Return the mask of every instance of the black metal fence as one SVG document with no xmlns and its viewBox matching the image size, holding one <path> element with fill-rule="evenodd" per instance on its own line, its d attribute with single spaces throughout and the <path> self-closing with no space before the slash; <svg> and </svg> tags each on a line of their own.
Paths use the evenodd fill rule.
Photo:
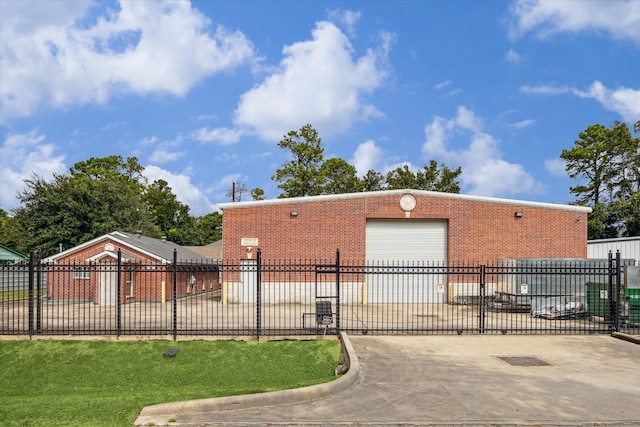
<svg viewBox="0 0 640 427">
<path fill-rule="evenodd" d="M 414 262 L 357 264 L 340 261 L 339 250 L 334 260 L 322 262 L 301 261 L 297 262 L 264 260 L 259 250 L 255 259 L 230 262 L 195 263 L 174 259 L 172 264 L 136 264 L 120 258 L 112 264 L 44 264 L 33 253 L 28 264 L 0 267 L 0 335 L 118 335 L 215 336 L 280 336 L 333 334 L 341 330 L 361 334 L 507 334 L 573 334 L 623 332 L 640 334 L 640 290 L 624 287 L 624 267 L 635 262 L 622 260 L 618 253 L 606 260 L 505 260 L 492 265 L 440 265 Z"/>
</svg>

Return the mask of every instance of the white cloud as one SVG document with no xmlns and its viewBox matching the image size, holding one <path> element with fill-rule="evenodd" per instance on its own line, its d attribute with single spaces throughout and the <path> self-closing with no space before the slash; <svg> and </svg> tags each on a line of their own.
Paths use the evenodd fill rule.
<svg viewBox="0 0 640 427">
<path fill-rule="evenodd" d="M 536 94 L 557 95 L 566 93 L 571 92 L 571 88 L 565 87 L 559 87 L 543 85 L 539 86 L 530 86 L 526 85 L 519 88 L 523 93 Z"/>
<path fill-rule="evenodd" d="M 522 62 L 523 58 L 522 57 L 519 53 L 512 49 L 509 49 L 509 50 L 505 56 L 505 61 L 513 65 L 518 65 Z"/>
<path fill-rule="evenodd" d="M 58 108 L 76 104 L 105 102 L 115 95 L 123 93 L 149 94 L 160 93 L 182 96 L 203 78 L 238 66 L 253 60 L 253 47 L 243 34 L 218 27 L 212 32 L 209 19 L 193 8 L 189 2 L 151 1 L 120 2 L 119 9 L 99 17 L 90 27 L 81 27 L 81 21 L 86 17 L 89 2 L 62 2 L 22 1 L 18 2 L 3 2 L 0 18 L 0 102 L 2 106 L 2 118 L 29 116 L 43 106 Z"/>
<path fill-rule="evenodd" d="M 554 34 L 563 32 L 604 31 L 617 39 L 628 39 L 640 44 L 640 3 L 636 0 L 582 1 L 568 0 L 518 0 L 510 7 L 511 19 L 509 32 L 512 37 L 520 37 L 529 32 L 533 32 L 540 37 L 547 37 Z"/>
<path fill-rule="evenodd" d="M 168 183 L 176 197 L 180 202 L 189 206 L 191 214 L 195 216 L 203 216 L 216 210 L 216 206 L 209 201 L 204 191 L 192 184 L 191 179 L 187 174 L 175 174 L 154 165 L 149 165 L 145 167 L 144 174 L 149 180 L 150 183 L 157 180 L 162 179 Z"/>
<path fill-rule="evenodd" d="M 455 117 L 451 119 L 437 117 L 425 127 L 425 141 L 423 145 L 423 153 L 427 157 L 441 162 L 452 168 L 461 166 L 462 170 L 460 181 L 467 194 L 496 197 L 517 194 L 539 193 L 542 189 L 542 185 L 536 181 L 520 164 L 510 163 L 502 158 L 499 148 L 499 142 L 492 136 L 482 131 L 483 123 L 472 111 L 460 105 Z M 469 143 L 464 149 L 449 149 L 448 142 L 456 134 L 469 134 Z"/>
<path fill-rule="evenodd" d="M 361 16 L 361 12 L 356 12 L 349 10 L 344 10 L 340 9 L 329 12 L 329 19 L 344 26 L 348 34 L 353 38 L 355 35 L 355 25 L 359 20 Z"/>
<path fill-rule="evenodd" d="M 606 109 L 617 113 L 621 115 L 623 119 L 629 122 L 634 122 L 640 119 L 640 90 L 636 90 L 623 87 L 613 90 L 607 89 L 600 81 L 594 81 L 587 91 L 583 91 L 575 90 L 574 93 L 581 98 L 589 98 L 594 99 L 600 103 Z"/>
<path fill-rule="evenodd" d="M 185 153 L 183 152 L 172 151 L 168 151 L 163 149 L 158 149 L 153 152 L 149 158 L 150 162 L 159 164 L 163 164 L 177 160 L 181 158 Z"/>
<path fill-rule="evenodd" d="M 382 150 L 377 146 L 375 142 L 371 140 L 368 140 L 360 144 L 359 144 L 350 163 L 353 164 L 356 169 L 359 176 L 363 176 L 370 170 L 376 168 L 382 156 Z"/>
<path fill-rule="evenodd" d="M 443 82 L 442 82 L 435 85 L 434 87 L 436 90 L 440 90 L 452 84 L 453 82 L 452 80 L 448 80 Z"/>
<path fill-rule="evenodd" d="M 19 207 L 19 202 L 16 197 L 19 192 L 25 189 L 24 180 L 33 177 L 34 174 L 48 180 L 56 173 L 63 173 L 67 171 L 64 161 L 64 155 L 57 155 L 55 144 L 47 143 L 45 136 L 39 134 L 36 129 L 26 134 L 15 134 L 7 136 L 0 149 L 0 206 L 7 211 Z"/>
<path fill-rule="evenodd" d="M 531 119 L 527 119 L 517 122 L 513 123 L 509 125 L 507 125 L 511 128 L 517 129 L 521 129 L 532 125 L 537 121 Z"/>
<path fill-rule="evenodd" d="M 545 161 L 544 165 L 546 170 L 551 174 L 557 176 L 567 176 L 566 169 L 566 163 L 563 159 L 557 158 L 555 159 L 549 159 Z"/>
<path fill-rule="evenodd" d="M 201 142 L 211 142 L 218 143 L 222 145 L 229 145 L 237 143 L 239 141 L 243 134 L 242 130 L 236 128 L 232 129 L 224 127 L 211 129 L 204 127 L 206 128 L 201 128 L 193 132 L 191 136 L 194 140 Z"/>
<path fill-rule="evenodd" d="M 278 141 L 288 132 L 309 123 L 324 137 L 338 134 L 348 129 L 354 121 L 382 115 L 374 106 L 366 104 L 363 96 L 379 87 L 388 73 L 385 68 L 388 52 L 394 36 L 385 33 L 377 50 L 368 50 L 364 56 L 354 59 L 350 40 L 331 22 L 318 22 L 312 33 L 312 40 L 295 43 L 283 48 L 284 59 L 280 63 L 279 70 L 270 75 L 260 84 L 242 95 L 235 113 L 235 125 L 250 129 L 264 140 Z"/>
<path fill-rule="evenodd" d="M 593 99 L 599 102 L 606 109 L 618 113 L 626 122 L 634 122 L 640 119 L 640 90 L 637 90 L 624 87 L 620 87 L 616 89 L 609 89 L 598 81 L 594 81 L 587 90 L 581 90 L 576 88 L 564 87 L 542 86 L 524 86 L 519 89 L 525 93 L 551 95 L 557 95 L 570 93 L 581 98 Z"/>
</svg>

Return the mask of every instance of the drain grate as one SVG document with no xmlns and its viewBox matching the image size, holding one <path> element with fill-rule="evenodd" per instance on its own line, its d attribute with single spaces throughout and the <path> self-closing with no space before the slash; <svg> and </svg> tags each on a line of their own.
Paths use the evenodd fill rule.
<svg viewBox="0 0 640 427">
<path fill-rule="evenodd" d="M 533 356 L 493 356 L 496 358 L 513 366 L 548 366 L 552 364 L 537 357 Z"/>
</svg>

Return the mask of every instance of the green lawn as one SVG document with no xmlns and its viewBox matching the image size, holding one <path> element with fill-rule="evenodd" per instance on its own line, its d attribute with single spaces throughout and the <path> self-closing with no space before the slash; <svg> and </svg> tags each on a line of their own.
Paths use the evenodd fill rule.
<svg viewBox="0 0 640 427">
<path fill-rule="evenodd" d="M 335 379 L 334 372 L 340 357 L 340 345 L 335 339 L 307 341 L 186 341 L 182 342 L 156 341 L 133 342 L 40 340 L 36 341 L 0 341 L 0 426 L 85 426 L 98 427 L 131 426 L 142 407 L 159 403 L 287 389 L 322 383 Z M 165 358 L 162 353 L 171 348 L 181 349 L 175 358 Z"/>
</svg>

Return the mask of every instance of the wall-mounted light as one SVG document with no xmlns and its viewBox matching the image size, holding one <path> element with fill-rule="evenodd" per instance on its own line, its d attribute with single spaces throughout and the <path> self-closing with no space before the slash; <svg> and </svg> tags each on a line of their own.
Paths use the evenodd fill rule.
<svg viewBox="0 0 640 427">
<path fill-rule="evenodd" d="M 523 212 L 518 211 L 514 213 L 514 217 L 516 218 L 519 218 L 523 217 Z"/>
<path fill-rule="evenodd" d="M 293 217 L 297 217 L 298 215 L 298 211 L 294 210 L 290 211 L 290 216 Z"/>
</svg>

